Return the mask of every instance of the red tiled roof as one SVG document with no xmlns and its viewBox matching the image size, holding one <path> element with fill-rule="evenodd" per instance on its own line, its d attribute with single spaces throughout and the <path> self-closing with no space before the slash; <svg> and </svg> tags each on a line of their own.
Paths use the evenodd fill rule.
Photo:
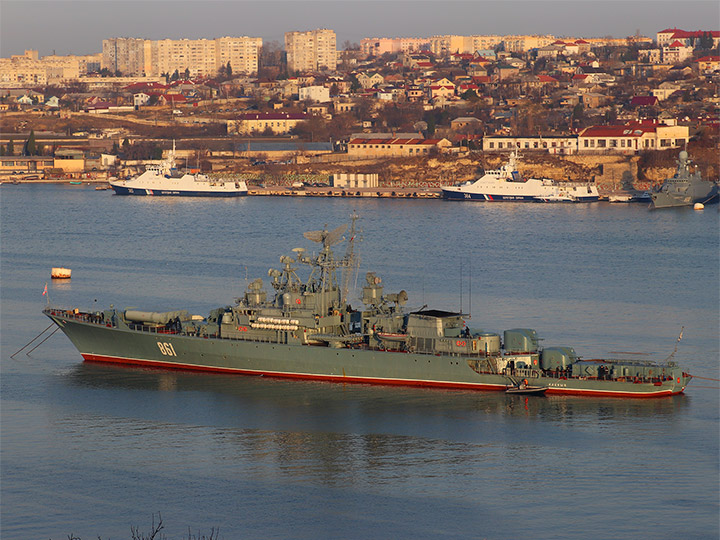
<svg viewBox="0 0 720 540">
<path fill-rule="evenodd" d="M 558 80 L 550 76 L 546 75 L 538 75 L 538 80 L 539 82 L 548 83 L 556 83 L 559 81 Z"/>
<path fill-rule="evenodd" d="M 700 58 L 699 59 L 698 57 L 697 62 L 720 62 L 720 56 L 705 56 Z"/>
<path fill-rule="evenodd" d="M 670 47 L 684 47 L 685 45 L 679 41 L 678 40 L 674 40 L 669 46 Z"/>
<path fill-rule="evenodd" d="M 631 99 L 630 104 L 632 106 L 648 106 L 657 104 L 658 100 L 657 96 L 635 96 Z"/>
<path fill-rule="evenodd" d="M 710 32 L 702 31 L 688 31 L 680 30 L 676 29 L 676 32 L 672 35 L 671 39 L 674 38 L 684 39 L 691 38 L 697 38 L 701 37 L 706 33 L 711 35 L 713 38 L 720 37 L 720 31 L 708 31 Z"/>
<path fill-rule="evenodd" d="M 163 94 L 163 98 L 164 97 L 166 101 L 177 102 L 183 102 L 187 101 L 187 99 L 184 95 L 180 94 L 176 94 L 175 93 L 171 94 Z"/>
</svg>

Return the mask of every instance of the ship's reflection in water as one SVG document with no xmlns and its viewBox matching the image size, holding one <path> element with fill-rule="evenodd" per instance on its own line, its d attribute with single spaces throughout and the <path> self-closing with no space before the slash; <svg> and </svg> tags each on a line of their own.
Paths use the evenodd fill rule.
<svg viewBox="0 0 720 540">
<path fill-rule="evenodd" d="M 573 454 L 585 455 L 608 444 L 637 444 L 657 423 L 670 424 L 677 421 L 690 399 L 686 396 L 652 399 L 511 396 L 498 392 L 479 392 L 384 386 L 356 385 L 120 367 L 86 363 L 77 366 L 70 374 L 71 386 L 102 391 L 105 395 L 103 415 L 146 426 L 161 422 L 165 438 L 171 424 L 178 429 L 176 446 L 195 445 L 204 451 L 193 459 L 197 464 L 207 460 L 226 463 L 231 471 L 234 467 L 246 468 L 246 473 L 264 476 L 290 476 L 330 485 L 391 484 L 404 481 L 418 473 L 414 483 L 440 478 L 472 478 L 485 481 L 512 470 L 505 481 L 521 483 L 521 474 L 532 475 L 535 467 L 578 467 Z M 445 482 L 435 483 L 427 489 L 451 489 Z M 128 404 L 127 395 L 135 395 L 140 407 Z"/>
</svg>

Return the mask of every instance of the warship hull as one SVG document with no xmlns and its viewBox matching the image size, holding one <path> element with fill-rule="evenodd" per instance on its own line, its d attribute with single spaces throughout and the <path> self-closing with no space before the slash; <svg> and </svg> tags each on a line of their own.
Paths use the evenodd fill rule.
<svg viewBox="0 0 720 540">
<path fill-rule="evenodd" d="M 697 203 L 710 204 L 718 202 L 718 186 L 715 182 L 703 181 L 699 170 L 691 171 L 691 161 L 686 151 L 681 151 L 677 163 L 677 170 L 673 176 L 665 180 L 660 188 L 651 194 L 651 207 L 656 209 L 692 206 Z"/>
<path fill-rule="evenodd" d="M 278 332 L 275 340 L 264 341 L 191 336 L 161 331 L 151 332 L 120 328 L 86 314 L 50 308 L 43 311 L 68 337 L 86 361 L 159 368 L 339 382 L 448 388 L 504 392 L 517 377 L 529 377 L 532 386 L 546 388 L 545 394 L 646 398 L 669 396 L 682 393 L 691 376 L 665 376 L 652 380 L 604 380 L 593 377 L 569 377 L 529 370 L 510 373 L 482 372 L 487 360 L 478 355 L 452 354 L 431 354 L 359 348 L 341 348 L 292 342 L 286 332 Z"/>
<path fill-rule="evenodd" d="M 656 209 L 693 206 L 695 203 L 710 204 L 718 203 L 718 194 L 716 186 L 709 182 L 701 182 L 706 185 L 693 186 L 682 193 L 655 192 L 651 194 L 652 206 Z"/>
</svg>

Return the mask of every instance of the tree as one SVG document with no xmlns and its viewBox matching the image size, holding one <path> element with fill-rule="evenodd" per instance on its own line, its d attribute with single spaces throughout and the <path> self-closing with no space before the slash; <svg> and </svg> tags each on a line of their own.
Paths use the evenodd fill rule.
<svg viewBox="0 0 720 540">
<path fill-rule="evenodd" d="M 31 130 L 28 138 L 25 144 L 25 149 L 24 154 L 28 156 L 36 155 L 37 151 L 34 130 Z"/>
<path fill-rule="evenodd" d="M 572 128 L 576 125 L 582 127 L 584 120 L 584 108 L 582 103 L 578 103 L 574 108 L 572 114 Z"/>
<path fill-rule="evenodd" d="M 151 159 L 156 160 L 161 160 L 163 157 L 163 149 L 156 145 L 152 148 Z"/>
<path fill-rule="evenodd" d="M 13 140 L 14 139 L 10 138 L 7 144 L 7 155 L 11 156 L 14 155 L 14 147 Z"/>
<path fill-rule="evenodd" d="M 177 81 L 179 78 L 180 77 L 178 69 L 176 69 L 170 78 L 171 81 Z"/>
<path fill-rule="evenodd" d="M 714 41 L 711 32 L 704 32 L 700 37 L 698 41 L 698 47 L 703 50 L 708 50 L 712 49 L 714 45 Z"/>
<path fill-rule="evenodd" d="M 186 67 L 186 70 L 184 72 L 184 79 L 187 80 L 190 78 L 190 71 L 188 67 Z"/>
<path fill-rule="evenodd" d="M 477 94 L 474 89 L 467 89 L 460 97 L 464 100 L 472 102 L 476 102 L 480 100 L 480 98 Z"/>
<path fill-rule="evenodd" d="M 232 79 L 233 73 L 230 61 L 228 61 L 226 67 L 226 75 L 228 79 Z"/>
</svg>

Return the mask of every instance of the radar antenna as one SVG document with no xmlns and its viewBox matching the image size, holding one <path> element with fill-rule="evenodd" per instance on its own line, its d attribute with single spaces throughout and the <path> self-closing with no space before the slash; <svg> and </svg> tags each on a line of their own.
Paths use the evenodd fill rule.
<svg viewBox="0 0 720 540">
<path fill-rule="evenodd" d="M 342 236 L 347 229 L 347 223 L 338 227 L 332 231 L 328 232 L 326 224 L 325 228 L 321 231 L 309 231 L 302 234 L 307 239 L 317 243 L 322 243 L 325 248 L 337 244 L 342 240 Z"/>
</svg>

